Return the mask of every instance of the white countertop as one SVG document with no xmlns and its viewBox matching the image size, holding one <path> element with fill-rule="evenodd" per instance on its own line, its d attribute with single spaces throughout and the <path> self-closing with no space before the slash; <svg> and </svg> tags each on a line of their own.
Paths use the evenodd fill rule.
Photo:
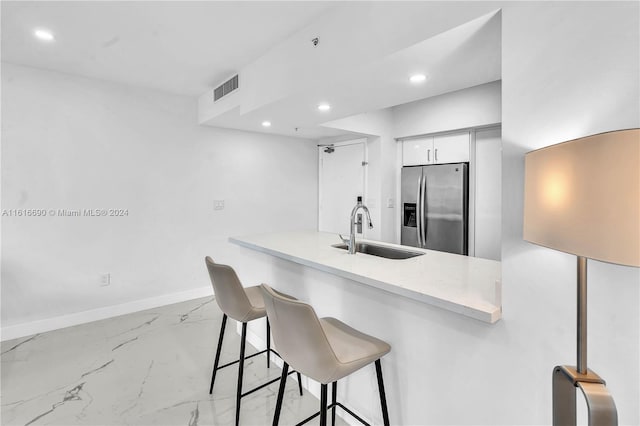
<svg viewBox="0 0 640 426">
<path fill-rule="evenodd" d="M 337 234 L 308 231 L 279 233 L 263 234 L 228 238 L 230 242 L 284 259 L 378 288 L 386 291 L 445 309 L 489 323 L 494 323 L 501 318 L 501 267 L 500 262 L 489 260 L 366 240 L 357 240 L 393 247 L 401 247 L 414 251 L 424 252 L 424 255 L 404 260 L 394 260 L 358 253 L 351 255 L 346 250 L 330 247 L 341 242 Z"/>
</svg>

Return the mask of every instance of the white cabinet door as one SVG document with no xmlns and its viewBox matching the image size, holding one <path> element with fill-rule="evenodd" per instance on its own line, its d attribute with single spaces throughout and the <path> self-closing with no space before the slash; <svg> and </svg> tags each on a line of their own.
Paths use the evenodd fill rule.
<svg viewBox="0 0 640 426">
<path fill-rule="evenodd" d="M 433 162 L 433 137 L 429 136 L 429 137 L 407 140 L 403 141 L 403 166 L 430 164 Z"/>
<path fill-rule="evenodd" d="M 465 162 L 469 162 L 469 132 L 462 132 L 464 133 L 459 133 L 443 135 L 438 135 L 434 137 L 434 148 L 433 157 L 434 163 L 439 164 Z"/>
<path fill-rule="evenodd" d="M 403 141 L 403 166 L 469 162 L 469 143 L 470 139 L 469 132 L 457 133 L 444 135 L 428 136 L 423 138 L 407 140 Z"/>
</svg>

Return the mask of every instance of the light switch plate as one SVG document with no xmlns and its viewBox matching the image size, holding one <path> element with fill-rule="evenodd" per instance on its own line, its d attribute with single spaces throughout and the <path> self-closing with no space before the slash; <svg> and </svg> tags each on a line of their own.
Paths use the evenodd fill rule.
<svg viewBox="0 0 640 426">
<path fill-rule="evenodd" d="M 100 273 L 99 276 L 99 285 L 102 286 L 109 286 L 110 284 L 110 273 Z"/>
</svg>

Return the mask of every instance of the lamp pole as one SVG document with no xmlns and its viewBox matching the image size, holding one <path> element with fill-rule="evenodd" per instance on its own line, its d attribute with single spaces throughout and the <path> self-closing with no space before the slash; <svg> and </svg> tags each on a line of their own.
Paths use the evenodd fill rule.
<svg viewBox="0 0 640 426">
<path fill-rule="evenodd" d="M 575 426 L 577 422 L 576 407 L 576 392 L 579 387 L 587 402 L 589 426 L 617 426 L 618 422 L 615 402 L 606 387 L 605 381 L 595 373 L 587 369 L 587 257 L 578 256 L 577 261 L 577 366 L 556 366 L 553 371 L 553 426 Z"/>
<path fill-rule="evenodd" d="M 587 258 L 578 255 L 577 262 L 577 372 L 583 375 L 587 375 Z"/>
</svg>

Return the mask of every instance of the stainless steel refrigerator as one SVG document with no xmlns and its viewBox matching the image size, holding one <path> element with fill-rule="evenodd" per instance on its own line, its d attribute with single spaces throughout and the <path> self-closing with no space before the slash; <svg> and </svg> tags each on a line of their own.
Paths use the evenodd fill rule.
<svg viewBox="0 0 640 426">
<path fill-rule="evenodd" d="M 402 168 L 401 211 L 401 244 L 411 246 L 465 255 L 468 255 L 468 163 L 455 163 L 421 166 L 410 166 Z"/>
</svg>

